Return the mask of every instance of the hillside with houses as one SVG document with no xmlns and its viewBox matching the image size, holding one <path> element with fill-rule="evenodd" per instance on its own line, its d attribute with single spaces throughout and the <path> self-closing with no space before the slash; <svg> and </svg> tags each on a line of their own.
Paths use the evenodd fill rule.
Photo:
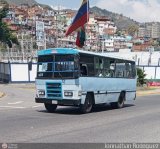
<svg viewBox="0 0 160 149">
<path fill-rule="evenodd" d="M 75 47 L 76 36 L 77 36 L 76 32 L 71 35 L 72 36 L 65 37 L 65 32 L 70 24 L 76 12 L 75 10 L 67 9 L 62 9 L 54 10 L 44 5 L 39 4 L 33 0 L 23 1 L 19 1 L 15 0 L 13 1 L 7 0 L 9 4 L 9 11 L 7 17 L 2 20 L 6 22 L 12 31 L 17 37 L 19 41 L 20 45 L 18 46 L 14 45 L 12 49 L 8 49 L 12 51 L 12 54 L 17 52 L 21 54 L 23 50 L 26 53 L 30 53 L 26 55 L 28 56 L 35 52 L 36 50 L 41 49 L 53 47 Z M 120 14 L 116 14 L 96 7 L 90 9 L 90 15 L 89 21 L 86 26 L 86 37 L 85 50 L 97 52 L 117 52 L 125 50 L 130 51 L 149 51 L 151 48 L 157 51 L 159 50 L 160 40 L 160 24 L 157 22 L 153 22 L 142 24 L 139 23 Z M 1 45 L 1 52 L 7 51 L 6 47 Z M 38 29 L 38 25 L 42 25 L 42 29 Z M 1 0 L 1 5 L 3 4 L 3 0 Z"/>
<path fill-rule="evenodd" d="M 20 6 L 18 5 L 28 4 L 29 6 L 38 5 L 38 3 L 34 0 L 4 0 L 10 5 L 15 5 Z"/>
</svg>

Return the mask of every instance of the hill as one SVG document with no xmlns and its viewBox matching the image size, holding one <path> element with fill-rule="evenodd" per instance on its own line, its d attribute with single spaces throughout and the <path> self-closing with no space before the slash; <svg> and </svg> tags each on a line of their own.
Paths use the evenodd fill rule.
<svg viewBox="0 0 160 149">
<path fill-rule="evenodd" d="M 123 30 L 121 29 L 126 29 L 130 26 L 135 25 L 139 25 L 139 23 L 135 21 L 134 20 L 124 16 L 121 14 L 114 13 L 104 9 L 99 8 L 95 6 L 96 7 L 93 7 L 89 10 L 92 12 L 96 15 L 99 16 L 106 16 L 110 18 L 115 24 L 118 28 L 118 29 Z M 47 8 L 51 10 L 52 8 L 50 6 L 42 4 L 37 3 L 36 0 L 4 0 L 2 1 L 7 1 L 9 5 L 13 4 L 15 5 L 28 4 L 29 6 L 38 5 L 44 8 Z"/>
<path fill-rule="evenodd" d="M 95 6 L 96 7 L 92 7 L 90 10 L 91 12 L 98 16 L 106 16 L 110 18 L 115 24 L 118 28 L 119 29 L 125 29 L 129 27 L 129 26 L 136 25 L 136 26 L 140 24 L 139 23 L 135 21 L 134 20 L 124 16 L 121 14 L 114 13 L 106 10 L 105 9 L 101 9 Z"/>
<path fill-rule="evenodd" d="M 4 0 L 7 1 L 8 4 L 12 5 L 12 4 L 16 5 L 27 4 L 30 6 L 32 6 L 36 4 L 39 4 L 34 0 Z"/>
<path fill-rule="evenodd" d="M 44 4 L 40 4 L 34 0 L 0 0 L 1 1 L 5 1 L 10 5 L 17 5 L 18 6 L 24 4 L 28 4 L 29 6 L 38 5 L 44 8 L 46 8 L 50 10 L 51 10 L 53 9 L 49 6 Z"/>
</svg>

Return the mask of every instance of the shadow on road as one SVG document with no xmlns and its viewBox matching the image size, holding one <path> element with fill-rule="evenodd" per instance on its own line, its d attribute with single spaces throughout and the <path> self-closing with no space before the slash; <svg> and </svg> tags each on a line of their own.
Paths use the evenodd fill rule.
<svg viewBox="0 0 160 149">
<path fill-rule="evenodd" d="M 54 114 L 58 114 L 71 115 L 82 115 L 78 107 L 58 107 L 58 108 L 54 113 Z M 110 107 L 112 106 L 106 105 L 99 105 L 101 106 L 97 106 L 93 108 L 92 113 L 102 112 L 106 111 L 115 110 Z M 125 104 L 124 108 L 121 109 L 123 109 L 135 106 L 134 104 Z M 38 112 L 47 113 L 49 113 L 45 110 L 37 110 Z"/>
</svg>

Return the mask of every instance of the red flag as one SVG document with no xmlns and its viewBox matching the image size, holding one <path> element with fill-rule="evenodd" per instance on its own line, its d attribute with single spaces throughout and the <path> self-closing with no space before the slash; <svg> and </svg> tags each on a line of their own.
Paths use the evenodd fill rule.
<svg viewBox="0 0 160 149">
<path fill-rule="evenodd" d="M 65 35 L 67 36 L 69 35 L 74 31 L 83 26 L 88 22 L 89 18 L 89 0 L 83 0 L 82 4 L 77 13 L 72 23 L 69 27 Z"/>
</svg>

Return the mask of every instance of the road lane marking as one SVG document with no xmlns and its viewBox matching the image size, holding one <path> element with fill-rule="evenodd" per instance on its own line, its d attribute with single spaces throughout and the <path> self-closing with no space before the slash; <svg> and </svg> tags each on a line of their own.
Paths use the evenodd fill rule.
<svg viewBox="0 0 160 149">
<path fill-rule="evenodd" d="M 44 107 L 42 106 L 44 105 L 39 105 L 35 106 L 32 106 L 32 108 Z"/>
<path fill-rule="evenodd" d="M 16 101 L 18 102 L 9 103 L 7 104 L 12 105 L 19 104 L 25 102 L 23 101 Z"/>
<path fill-rule="evenodd" d="M 25 109 L 27 107 L 21 107 L 9 106 L 0 106 L 0 108 L 5 108 L 18 109 Z"/>
</svg>

